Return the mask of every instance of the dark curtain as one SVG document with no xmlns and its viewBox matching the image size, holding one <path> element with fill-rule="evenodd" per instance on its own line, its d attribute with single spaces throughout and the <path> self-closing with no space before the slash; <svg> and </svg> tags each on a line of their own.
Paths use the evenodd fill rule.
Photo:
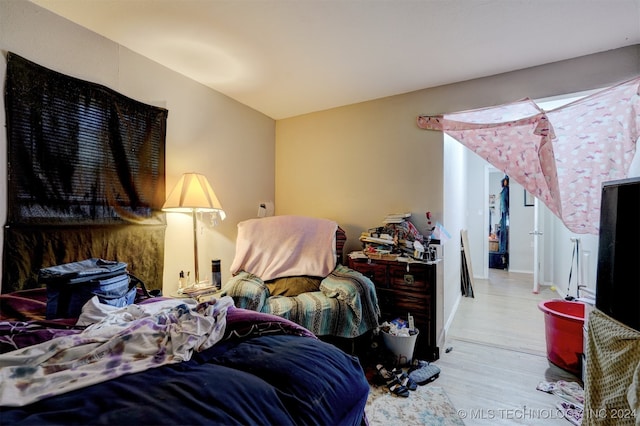
<svg viewBox="0 0 640 426">
<path fill-rule="evenodd" d="M 8 156 L 8 213 L 4 233 L 2 292 L 37 287 L 37 272 L 42 267 L 93 257 L 128 262 L 130 271 L 141 278 L 151 288 L 162 288 L 165 218 L 160 209 L 165 197 L 165 142 L 167 110 L 138 102 L 101 85 L 73 78 L 42 67 L 12 53 L 8 53 L 5 93 Z"/>
</svg>

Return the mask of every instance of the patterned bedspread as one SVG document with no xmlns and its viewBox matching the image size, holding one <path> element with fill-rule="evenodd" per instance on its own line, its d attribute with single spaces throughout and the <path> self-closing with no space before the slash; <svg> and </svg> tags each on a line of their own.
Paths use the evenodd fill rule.
<svg viewBox="0 0 640 426">
<path fill-rule="evenodd" d="M 329 335 L 350 338 L 356 337 L 378 326 L 378 320 L 380 313 L 374 286 L 372 282 L 360 273 L 342 265 L 338 265 L 329 275 L 322 280 L 319 291 L 303 293 L 294 297 L 276 296 L 268 297 L 268 291 L 261 278 L 243 271 L 236 275 L 225 286 L 226 293 L 233 296 L 236 306 L 278 316 L 292 321 L 303 326 L 318 336 Z"/>
</svg>

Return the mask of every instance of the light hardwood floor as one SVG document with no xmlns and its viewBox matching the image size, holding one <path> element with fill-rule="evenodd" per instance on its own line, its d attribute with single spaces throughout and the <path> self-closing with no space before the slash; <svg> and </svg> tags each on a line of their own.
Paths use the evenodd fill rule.
<svg viewBox="0 0 640 426">
<path fill-rule="evenodd" d="M 441 368 L 441 375 L 433 384 L 444 388 L 453 404 L 459 411 L 467 425 L 511 424 L 516 425 L 571 425 L 569 421 L 563 418 L 555 408 L 558 397 L 535 389 L 539 382 L 563 380 L 581 382 L 580 378 L 553 365 L 546 359 L 546 343 L 543 314 L 537 306 L 540 301 L 560 297 L 548 287 L 541 287 L 539 294 L 532 294 L 532 275 L 512 273 L 491 269 L 489 280 L 474 280 L 474 298 L 463 297 L 448 333 L 445 346 L 441 350 L 440 359 L 435 363 Z"/>
</svg>

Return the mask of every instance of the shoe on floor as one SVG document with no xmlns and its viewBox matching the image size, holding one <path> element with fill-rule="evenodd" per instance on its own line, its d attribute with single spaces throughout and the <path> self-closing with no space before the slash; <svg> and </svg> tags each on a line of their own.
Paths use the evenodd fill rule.
<svg viewBox="0 0 640 426">
<path fill-rule="evenodd" d="M 391 392 L 394 395 L 402 397 L 409 397 L 409 389 L 402 384 L 396 375 L 395 375 L 390 371 L 386 369 L 383 365 L 379 364 L 376 367 L 379 378 L 384 381 L 387 387 Z"/>
<path fill-rule="evenodd" d="M 391 371 L 397 377 L 401 384 L 411 391 L 415 391 L 418 386 L 416 382 L 411 378 L 409 376 L 405 371 L 400 368 L 395 368 Z"/>
<path fill-rule="evenodd" d="M 429 363 L 425 361 L 415 361 L 409 372 L 409 377 L 416 383 L 421 386 L 431 382 L 438 378 L 441 371 L 437 366 Z"/>
</svg>

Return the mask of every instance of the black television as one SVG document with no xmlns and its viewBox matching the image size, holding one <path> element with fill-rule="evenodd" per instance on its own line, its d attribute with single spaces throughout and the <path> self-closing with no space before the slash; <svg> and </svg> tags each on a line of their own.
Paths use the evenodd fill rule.
<svg viewBox="0 0 640 426">
<path fill-rule="evenodd" d="M 640 331 L 640 177 L 604 182 L 602 188 L 596 288 L 596 308 L 613 318 L 628 326 Z"/>
</svg>

